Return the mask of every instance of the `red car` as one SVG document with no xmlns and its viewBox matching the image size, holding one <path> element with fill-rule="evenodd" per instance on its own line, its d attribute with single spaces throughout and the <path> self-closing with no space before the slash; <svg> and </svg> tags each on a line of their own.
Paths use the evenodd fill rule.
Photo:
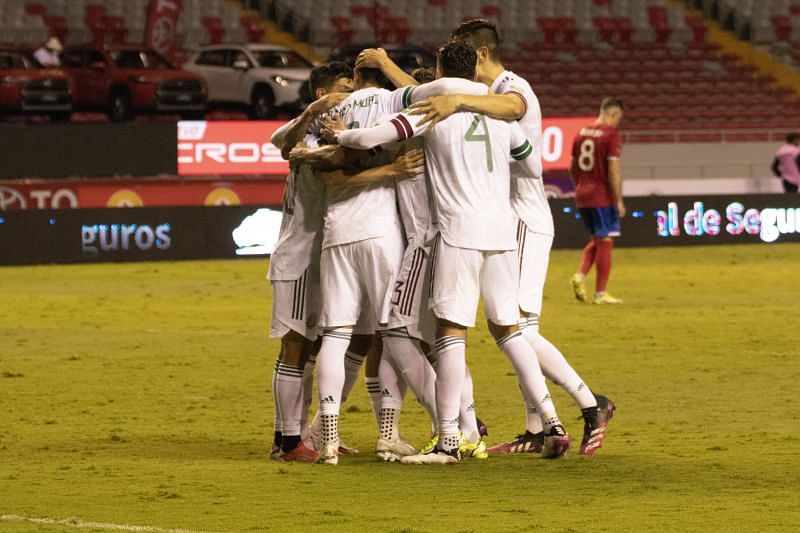
<svg viewBox="0 0 800 533">
<path fill-rule="evenodd" d="M 61 70 L 43 68 L 29 51 L 10 48 L 0 48 L 0 113 L 37 113 L 46 114 L 56 120 L 68 120 L 72 110 L 72 94 L 73 88 L 71 79 Z"/>
<path fill-rule="evenodd" d="M 135 111 L 171 113 L 178 113 L 184 118 L 201 118 L 206 108 L 207 89 L 205 83 L 199 75 L 176 68 L 154 50 L 142 47 L 123 45 L 112 45 L 98 46 L 86 45 L 67 48 L 61 55 L 62 68 L 76 80 L 74 103 L 77 110 L 105 110 L 110 119 L 116 121 L 129 120 Z"/>
</svg>

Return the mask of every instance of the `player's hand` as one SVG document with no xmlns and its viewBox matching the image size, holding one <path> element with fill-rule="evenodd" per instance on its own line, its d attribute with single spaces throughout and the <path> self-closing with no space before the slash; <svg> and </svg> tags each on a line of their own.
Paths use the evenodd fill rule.
<svg viewBox="0 0 800 533">
<path fill-rule="evenodd" d="M 330 93 L 325 96 L 309 104 L 307 109 L 310 114 L 315 115 L 327 112 L 332 108 L 340 103 L 349 96 L 349 93 Z"/>
<path fill-rule="evenodd" d="M 620 219 L 621 218 L 626 216 L 626 208 L 622 199 L 617 200 L 617 208 Z"/>
<path fill-rule="evenodd" d="M 355 64 L 355 69 L 364 68 L 380 68 L 383 63 L 389 60 L 388 56 L 385 50 L 381 48 L 368 48 L 361 51 L 357 57 Z"/>
<path fill-rule="evenodd" d="M 298 145 L 289 152 L 288 159 L 291 165 L 294 165 L 306 163 L 311 151 L 309 148 L 302 146 Z"/>
<path fill-rule="evenodd" d="M 420 126 L 430 122 L 430 127 L 434 127 L 438 123 L 458 111 L 459 103 L 458 95 L 441 95 L 431 97 L 411 105 L 410 110 L 410 115 L 423 115 L 422 120 L 417 124 Z"/>
<path fill-rule="evenodd" d="M 337 144 L 337 140 L 336 140 L 338 133 L 346 129 L 343 119 L 338 116 L 334 117 L 323 117 L 322 122 L 322 126 L 320 132 L 320 137 L 330 144 Z"/>
<path fill-rule="evenodd" d="M 406 178 L 416 176 L 424 171 L 424 151 L 421 149 L 415 149 L 405 152 L 400 152 L 394 160 L 393 165 L 398 178 Z"/>
</svg>

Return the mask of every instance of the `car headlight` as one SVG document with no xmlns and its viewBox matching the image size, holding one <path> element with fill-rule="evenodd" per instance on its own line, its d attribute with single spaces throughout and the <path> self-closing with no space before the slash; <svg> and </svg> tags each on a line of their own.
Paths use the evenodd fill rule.
<svg viewBox="0 0 800 533">
<path fill-rule="evenodd" d="M 145 76 L 129 76 L 128 79 L 130 82 L 134 83 L 151 84 L 156 83 L 160 80 L 155 79 Z"/>
<path fill-rule="evenodd" d="M 275 83 L 283 87 L 287 86 L 291 83 L 296 83 L 304 81 L 300 79 L 290 78 L 279 75 L 275 75 L 271 77 Z"/>
</svg>

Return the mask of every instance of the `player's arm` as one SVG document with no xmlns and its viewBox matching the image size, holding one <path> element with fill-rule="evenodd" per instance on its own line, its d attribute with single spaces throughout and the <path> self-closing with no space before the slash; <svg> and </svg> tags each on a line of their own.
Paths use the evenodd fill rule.
<svg viewBox="0 0 800 533">
<path fill-rule="evenodd" d="M 331 93 L 311 103 L 296 120 L 285 132 L 281 150 L 282 157 L 288 160 L 289 153 L 303 137 L 307 131 L 313 119 L 322 113 L 326 112 L 350 95 L 347 93 Z"/>
<path fill-rule="evenodd" d="M 289 151 L 288 158 L 291 164 L 305 164 L 323 170 L 333 170 L 343 168 L 349 164 L 348 158 L 344 148 L 337 145 L 328 145 L 317 148 L 309 148 L 299 145 Z"/>
<path fill-rule="evenodd" d="M 608 164 L 608 173 L 609 181 L 619 214 L 620 217 L 625 217 L 626 211 L 622 194 L 622 181 L 620 160 L 617 158 L 612 158 L 607 160 Z"/>
<path fill-rule="evenodd" d="M 355 65 L 356 70 L 363 67 L 370 68 L 377 68 L 397 87 L 403 87 L 411 85 L 418 85 L 417 81 L 403 70 L 389 58 L 385 50 L 381 48 L 364 49 L 357 58 Z"/>
<path fill-rule="evenodd" d="M 416 117 L 411 117 L 404 113 L 400 113 L 387 122 L 370 128 L 352 129 L 339 132 L 337 136 L 337 143 L 346 147 L 360 149 L 369 149 L 379 145 L 395 141 L 403 141 L 412 137 L 420 135 L 425 131 L 426 126 L 418 126 Z"/>
<path fill-rule="evenodd" d="M 329 172 L 322 172 L 318 175 L 322 181 L 328 185 L 347 186 L 361 185 L 384 180 L 388 178 L 393 179 L 405 179 L 418 175 L 424 171 L 424 154 L 420 148 L 406 152 L 399 152 L 393 162 L 388 164 L 370 168 L 359 172 L 351 169 L 342 169 Z"/>
<path fill-rule="evenodd" d="M 541 161 L 534 157 L 530 157 L 533 151 L 532 146 L 517 122 L 511 122 L 511 149 L 510 153 L 511 159 L 519 163 L 525 171 L 525 174 L 534 178 L 541 179 L 542 173 Z"/>
<path fill-rule="evenodd" d="M 772 163 L 771 168 L 772 171 L 774 176 L 779 178 L 783 177 L 781 176 L 780 167 L 780 163 L 778 157 L 775 157 Z M 798 162 L 800 165 L 800 158 L 798 158 Z"/>
<path fill-rule="evenodd" d="M 495 118 L 503 120 L 517 120 L 523 117 L 527 109 L 527 105 L 523 96 L 515 92 L 511 92 L 503 94 L 490 94 L 485 96 L 461 94 L 435 96 L 411 105 L 411 115 L 422 115 L 421 125 L 431 121 L 431 126 L 447 118 L 456 112 L 476 112 Z"/>
<path fill-rule="evenodd" d="M 272 134 L 270 142 L 275 146 L 280 149 L 283 147 L 287 132 L 292 128 L 297 121 L 298 121 L 299 117 L 295 117 L 295 118 L 276 129 Z"/>
</svg>

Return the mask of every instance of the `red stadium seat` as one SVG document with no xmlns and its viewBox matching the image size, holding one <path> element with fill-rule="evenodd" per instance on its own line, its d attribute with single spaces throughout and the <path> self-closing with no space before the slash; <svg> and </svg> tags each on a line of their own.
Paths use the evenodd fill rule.
<svg viewBox="0 0 800 533">
<path fill-rule="evenodd" d="M 222 42 L 224 34 L 224 28 L 221 19 L 217 17 L 202 17 L 201 22 L 208 32 L 209 38 L 209 43 L 214 44 L 218 44 Z"/>
<path fill-rule="evenodd" d="M 660 44 L 665 44 L 669 39 L 672 33 L 672 29 L 669 24 L 668 14 L 666 8 L 662 6 L 648 6 L 648 21 L 655 34 L 656 42 Z"/>
<path fill-rule="evenodd" d="M 265 29 L 262 21 L 257 17 L 249 15 L 243 15 L 240 19 L 240 23 L 245 30 L 248 36 L 248 42 L 253 43 L 257 43 L 262 41 L 265 31 Z"/>
<path fill-rule="evenodd" d="M 38 4 L 34 3 L 35 4 L 25 4 L 25 12 L 30 15 L 37 16 L 42 16 L 46 14 L 46 8 L 42 4 Z"/>
<path fill-rule="evenodd" d="M 791 21 L 788 16 L 771 16 L 771 22 L 776 39 L 780 41 L 787 41 L 789 40 L 793 30 Z"/>
<path fill-rule="evenodd" d="M 342 47 L 350 44 L 354 31 L 352 24 L 349 18 L 340 16 L 330 18 L 331 23 L 337 33 L 337 40 L 334 47 Z"/>
<path fill-rule="evenodd" d="M 692 39 L 691 43 L 698 45 L 704 43 L 707 29 L 705 22 L 701 16 L 687 15 L 685 19 L 685 22 L 692 32 Z"/>
</svg>

